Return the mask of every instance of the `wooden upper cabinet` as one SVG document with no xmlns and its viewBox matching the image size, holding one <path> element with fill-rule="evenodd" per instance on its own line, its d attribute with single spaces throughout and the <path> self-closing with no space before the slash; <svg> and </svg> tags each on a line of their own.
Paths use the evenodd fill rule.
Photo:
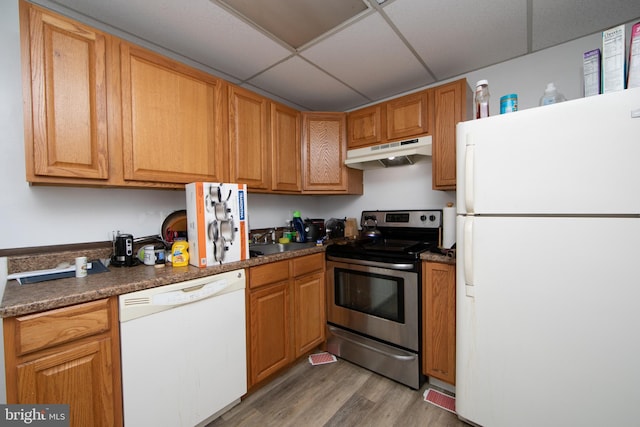
<svg viewBox="0 0 640 427">
<path fill-rule="evenodd" d="M 304 112 L 303 117 L 303 192 L 324 194 L 329 193 L 362 194 L 363 189 L 362 170 L 347 168 L 344 164 L 346 156 L 346 113 L 322 112 Z"/>
<path fill-rule="evenodd" d="M 33 182 L 43 181 L 42 177 L 63 177 L 102 180 L 109 178 L 109 158 L 107 136 L 106 54 L 108 41 L 105 35 L 89 27 L 47 12 L 42 9 L 20 2 L 20 11 L 22 52 L 24 68 L 23 89 L 25 104 L 25 137 L 27 180 Z"/>
<path fill-rule="evenodd" d="M 472 93 L 465 78 L 457 81 L 434 88 L 434 104 L 435 126 L 432 142 L 432 152 L 433 160 L 432 177 L 433 189 L 440 190 L 455 190 L 456 186 L 456 124 L 461 121 L 469 120 L 472 109 Z"/>
<path fill-rule="evenodd" d="M 417 93 L 404 96 L 385 102 L 386 113 L 387 137 L 388 141 L 404 138 L 412 137 L 426 134 L 431 132 L 431 102 L 432 90 L 425 90 Z"/>
<path fill-rule="evenodd" d="M 274 191 L 282 191 L 301 192 L 301 113 L 294 109 L 275 102 L 270 102 L 270 127 L 271 149 L 271 177 L 272 175 L 271 188 Z"/>
<path fill-rule="evenodd" d="M 224 168 L 228 164 L 223 129 L 223 81 L 209 75 L 123 41 L 120 46 L 124 176 L 126 180 L 148 181 L 184 184 L 195 181 L 224 181 L 226 177 Z"/>
<path fill-rule="evenodd" d="M 348 139 L 348 148 L 351 149 L 364 147 L 381 143 L 386 140 L 386 121 L 383 115 L 386 111 L 382 104 L 377 104 L 372 106 L 367 107 L 354 111 L 348 113 L 347 117 Z"/>
<path fill-rule="evenodd" d="M 269 190 L 271 181 L 270 166 L 270 158 L 271 148 L 268 130 L 269 100 L 266 98 L 245 89 L 229 84 L 228 88 L 228 132 L 230 155 L 230 181 L 247 184 L 249 190 Z"/>
</svg>

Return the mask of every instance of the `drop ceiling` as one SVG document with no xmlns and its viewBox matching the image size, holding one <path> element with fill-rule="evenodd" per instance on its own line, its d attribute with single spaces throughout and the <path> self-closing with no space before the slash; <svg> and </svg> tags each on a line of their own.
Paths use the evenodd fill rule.
<svg viewBox="0 0 640 427">
<path fill-rule="evenodd" d="M 265 30 L 256 22 L 268 14 L 268 9 L 260 11 L 252 19 L 232 8 L 230 4 L 290 6 L 303 12 L 301 17 L 280 26 L 297 34 L 325 14 L 304 8 L 331 3 L 315 0 L 31 0 L 36 3 L 92 24 L 96 24 L 134 41 L 173 55 L 234 83 L 303 110 L 345 111 L 588 35 L 631 21 L 640 20 L 640 0 L 486 0 L 482 2 L 466 0 L 357 0 L 350 18 L 340 17 L 317 37 L 303 35 L 298 39 L 283 32 Z M 290 13 L 272 13 L 265 22 Z M 293 22 L 303 21 L 297 31 Z"/>
</svg>

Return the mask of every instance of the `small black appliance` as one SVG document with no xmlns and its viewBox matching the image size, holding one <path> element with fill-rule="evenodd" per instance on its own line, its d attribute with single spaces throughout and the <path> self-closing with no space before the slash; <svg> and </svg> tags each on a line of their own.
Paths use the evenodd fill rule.
<svg viewBox="0 0 640 427">
<path fill-rule="evenodd" d="M 110 265 L 118 267 L 130 267 L 139 264 L 139 260 L 134 256 L 133 245 L 133 236 L 130 234 L 118 234 L 115 239 L 114 243 L 113 254 Z"/>
</svg>

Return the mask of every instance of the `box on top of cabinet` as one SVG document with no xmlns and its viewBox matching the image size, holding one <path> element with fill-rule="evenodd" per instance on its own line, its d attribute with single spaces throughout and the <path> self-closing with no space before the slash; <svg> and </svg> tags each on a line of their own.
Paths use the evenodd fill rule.
<svg viewBox="0 0 640 427">
<path fill-rule="evenodd" d="M 199 182 L 195 182 L 186 185 L 187 225 L 187 233 L 189 244 L 190 264 L 197 267 L 205 267 L 249 259 L 247 203 L 247 184 Z"/>
</svg>

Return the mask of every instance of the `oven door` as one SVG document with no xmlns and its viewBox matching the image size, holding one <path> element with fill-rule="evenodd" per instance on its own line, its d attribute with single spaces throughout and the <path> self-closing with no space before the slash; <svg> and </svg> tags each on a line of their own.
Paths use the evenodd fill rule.
<svg viewBox="0 0 640 427">
<path fill-rule="evenodd" d="M 411 271 L 388 268 L 383 266 L 359 265 L 360 260 L 327 261 L 327 319 L 329 323 L 390 343 L 418 352 L 419 348 L 419 272 L 411 265 L 406 265 Z"/>
</svg>

